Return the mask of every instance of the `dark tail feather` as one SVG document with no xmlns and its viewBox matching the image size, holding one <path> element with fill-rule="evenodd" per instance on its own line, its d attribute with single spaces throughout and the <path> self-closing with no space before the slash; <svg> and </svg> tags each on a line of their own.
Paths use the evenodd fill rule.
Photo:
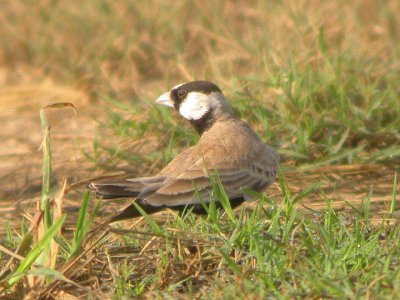
<svg viewBox="0 0 400 300">
<path fill-rule="evenodd" d="M 119 198 L 136 197 L 140 192 L 140 190 L 135 190 L 130 186 L 128 182 L 117 181 L 119 182 L 101 183 L 92 183 L 87 187 L 90 189 L 95 191 L 97 197 L 104 199 L 114 199 Z"/>
<path fill-rule="evenodd" d="M 105 199 L 110 199 L 123 198 L 134 197 L 138 196 L 143 189 L 150 186 L 156 186 L 165 180 L 165 176 L 157 176 L 153 177 L 146 177 L 131 179 L 120 180 L 99 182 L 93 182 L 89 184 L 88 188 L 95 191 L 97 197 Z"/>
<path fill-rule="evenodd" d="M 206 214 L 207 212 L 201 204 L 191 205 L 167 206 L 169 205 L 157 206 L 153 206 L 146 204 L 142 203 L 138 198 L 136 201 L 140 206 L 146 214 L 152 214 L 158 212 L 167 208 L 178 211 L 183 212 L 191 209 L 193 213 L 198 214 Z M 113 217 L 110 222 L 114 222 L 134 218 L 143 216 L 136 208 L 133 204 L 132 204 L 126 208 Z M 233 208 L 237 207 L 245 201 L 244 197 L 240 196 L 230 200 L 231 206 Z M 220 203 L 216 203 L 217 207 L 221 207 Z"/>
<path fill-rule="evenodd" d="M 142 215 L 136 208 L 133 204 L 132 204 L 120 212 L 116 215 L 112 217 L 110 222 L 114 222 L 139 217 L 143 216 Z M 141 208 L 148 214 L 152 214 L 160 211 L 164 209 L 164 207 L 158 207 L 147 205 L 140 205 Z"/>
</svg>

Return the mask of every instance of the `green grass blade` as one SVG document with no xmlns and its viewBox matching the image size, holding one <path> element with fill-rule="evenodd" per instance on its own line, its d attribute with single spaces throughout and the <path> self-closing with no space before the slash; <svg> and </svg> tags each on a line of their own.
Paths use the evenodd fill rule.
<svg viewBox="0 0 400 300">
<path fill-rule="evenodd" d="M 155 234 L 159 234 L 162 235 L 163 233 L 161 229 L 153 219 L 153 218 L 144 211 L 137 203 L 133 202 L 133 204 L 135 207 L 142 215 L 146 221 L 150 226 L 152 230 Z"/>
<path fill-rule="evenodd" d="M 316 182 L 318 183 L 313 183 L 309 186 L 302 190 L 292 199 L 292 203 L 293 205 L 297 203 L 299 201 L 304 197 L 313 192 L 321 188 L 322 184 L 321 182 Z"/>
<path fill-rule="evenodd" d="M 230 269 L 237 275 L 243 275 L 243 273 L 241 269 L 231 257 L 222 250 L 220 249 L 219 251 L 222 256 Z"/>
<path fill-rule="evenodd" d="M 44 234 L 40 240 L 36 243 L 26 256 L 25 258 L 18 267 L 14 275 L 9 281 L 9 285 L 15 284 L 32 265 L 42 252 L 50 246 L 50 243 L 60 229 L 65 220 L 66 215 L 64 215 L 56 221 Z"/>
<path fill-rule="evenodd" d="M 397 197 L 397 172 L 395 172 L 393 185 L 392 196 L 390 207 L 390 214 L 392 214 L 394 213 L 396 209 Z"/>
<path fill-rule="evenodd" d="M 40 113 L 40 117 L 43 136 L 42 144 L 41 145 L 43 153 L 42 181 L 42 192 L 40 208 L 44 213 L 44 223 L 47 229 L 51 224 L 50 200 L 50 190 L 51 168 L 51 157 L 50 134 L 50 130 L 46 119 L 45 110 L 41 108 Z"/>
<path fill-rule="evenodd" d="M 79 212 L 76 228 L 73 239 L 70 253 L 70 257 L 75 256 L 78 251 L 81 244 L 87 232 L 90 225 L 90 224 L 91 223 L 86 221 L 86 215 L 87 213 L 90 196 L 89 192 L 87 191 L 86 191 L 83 197 L 82 203 Z"/>
<path fill-rule="evenodd" d="M 210 181 L 212 186 L 213 192 L 216 197 L 226 213 L 233 224 L 236 224 L 236 220 L 229 198 L 226 193 L 222 184 L 217 174 L 216 176 L 212 176 L 212 178 L 210 178 Z"/>
</svg>

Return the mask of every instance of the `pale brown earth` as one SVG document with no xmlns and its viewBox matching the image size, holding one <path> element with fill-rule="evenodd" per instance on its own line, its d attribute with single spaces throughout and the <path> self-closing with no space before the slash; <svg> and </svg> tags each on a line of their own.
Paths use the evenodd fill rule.
<svg viewBox="0 0 400 300">
<path fill-rule="evenodd" d="M 90 153 L 93 139 L 98 133 L 98 120 L 105 119 L 105 113 L 102 107 L 90 100 L 85 94 L 70 87 L 63 87 L 49 80 L 36 82 L 31 79 L 27 80 L 19 77 L 10 79 L 5 72 L 0 72 L 0 217 L 4 220 L 13 220 L 18 224 L 22 213 L 31 212 L 40 196 L 42 172 L 42 153 L 40 147 L 42 136 L 39 114 L 40 108 L 56 102 L 69 102 L 74 104 L 77 112 L 75 117 L 72 108 L 50 109 L 46 111 L 51 131 L 51 149 L 53 161 L 53 183 L 58 185 L 65 176 L 69 184 L 101 174 L 84 155 L 84 151 Z M 348 202 L 357 207 L 371 194 L 371 206 L 377 220 L 387 216 L 393 196 L 394 175 L 400 166 L 391 164 L 381 165 L 368 165 L 328 166 L 302 172 L 292 171 L 285 174 L 289 187 L 295 194 L 313 183 L 321 182 L 323 188 L 308 195 L 300 202 L 301 206 L 312 212 L 326 207 L 327 199 L 333 199 L 333 207 L 337 209 L 349 209 Z M 69 193 L 64 200 L 65 205 L 79 207 L 80 194 Z M 280 189 L 276 183 L 268 194 L 281 196 Z M 396 185 L 397 196 L 400 194 L 400 184 Z M 82 192 L 84 187 L 77 189 Z M 103 131 L 101 137 L 105 138 Z"/>
<path fill-rule="evenodd" d="M 299 204 L 309 211 L 314 212 L 319 211 L 326 208 L 329 201 L 334 209 L 341 210 L 349 210 L 353 206 L 358 209 L 362 204 L 367 205 L 370 203 L 370 212 L 372 217 L 378 222 L 384 219 L 388 220 L 389 213 L 392 200 L 395 198 L 397 211 L 400 205 L 400 184 L 398 178 L 399 164 L 355 164 L 353 165 L 323 166 L 312 170 L 301 172 L 288 172 L 287 175 L 288 186 L 293 193 L 299 192 L 306 187 L 314 183 L 321 182 L 321 190 L 306 196 Z M 400 215 L 396 213 L 390 217 L 398 219 Z M 397 172 L 397 183 L 394 187 L 395 176 Z"/>
<path fill-rule="evenodd" d="M 17 79 L 7 77 L 3 71 L 0 82 L 0 137 L 1 141 L 0 154 L 0 212 L 3 218 L 16 219 L 25 209 L 29 204 L 33 204 L 40 197 L 42 174 L 42 152 L 40 148 L 42 137 L 42 132 L 39 113 L 41 108 L 56 102 L 69 102 L 74 104 L 76 108 L 76 117 L 72 108 L 46 109 L 46 114 L 51 134 L 53 181 L 56 185 L 65 176 L 70 183 L 89 176 L 94 172 L 90 171 L 92 166 L 84 156 L 84 151 L 90 151 L 93 139 L 96 134 L 97 123 L 94 117 L 101 118 L 100 114 L 103 110 L 92 104 L 84 93 L 71 88 L 58 85 L 49 80 L 36 82 L 18 77 Z"/>
</svg>

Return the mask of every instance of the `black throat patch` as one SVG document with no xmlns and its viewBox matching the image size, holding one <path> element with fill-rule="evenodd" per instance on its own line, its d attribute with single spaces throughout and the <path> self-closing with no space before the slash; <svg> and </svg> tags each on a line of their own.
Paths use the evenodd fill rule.
<svg viewBox="0 0 400 300">
<path fill-rule="evenodd" d="M 197 120 L 189 120 L 189 121 L 199 135 L 201 135 L 210 128 L 212 127 L 215 122 L 215 120 L 213 114 L 213 110 L 209 110 L 204 116 Z"/>
</svg>

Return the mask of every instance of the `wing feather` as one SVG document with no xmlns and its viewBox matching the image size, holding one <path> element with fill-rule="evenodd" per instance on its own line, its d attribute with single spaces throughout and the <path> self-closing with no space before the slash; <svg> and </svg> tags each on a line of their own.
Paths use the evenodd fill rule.
<svg viewBox="0 0 400 300">
<path fill-rule="evenodd" d="M 180 179 L 172 180 L 167 183 L 153 193 L 142 199 L 148 204 L 156 206 L 176 206 L 190 204 L 200 204 L 200 199 L 205 202 L 209 202 L 209 199 L 212 192 L 212 185 L 209 177 L 203 176 L 200 181 L 199 178 L 193 181 Z M 243 170 L 240 172 L 235 171 L 226 173 L 222 172 L 218 172 L 218 177 L 229 197 L 236 197 L 242 194 L 241 188 L 246 187 L 251 189 L 259 185 L 263 178 L 253 175 L 247 170 Z"/>
</svg>

